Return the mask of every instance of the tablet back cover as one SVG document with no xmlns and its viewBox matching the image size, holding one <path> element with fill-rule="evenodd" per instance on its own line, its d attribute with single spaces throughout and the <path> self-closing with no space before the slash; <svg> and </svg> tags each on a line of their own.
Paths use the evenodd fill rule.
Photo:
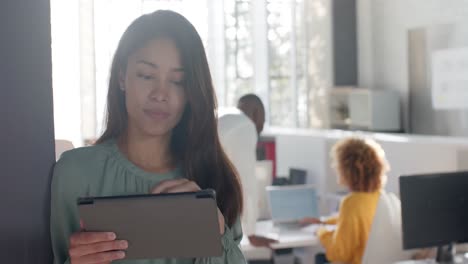
<svg viewBox="0 0 468 264">
<path fill-rule="evenodd" d="M 95 232 L 106 231 L 115 232 L 119 240 L 126 240 L 130 243 L 126 253 L 126 259 L 184 258 L 214 257 L 222 255 L 222 247 L 217 214 L 217 207 L 214 193 L 202 191 L 195 193 L 189 193 L 111 197 L 89 198 L 83 198 L 79 200 L 79 212 L 86 231 Z"/>
</svg>

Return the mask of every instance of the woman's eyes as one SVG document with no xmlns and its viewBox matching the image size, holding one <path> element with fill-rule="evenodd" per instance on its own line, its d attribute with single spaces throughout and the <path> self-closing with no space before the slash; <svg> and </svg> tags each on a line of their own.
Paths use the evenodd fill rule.
<svg viewBox="0 0 468 264">
<path fill-rule="evenodd" d="M 145 74 L 141 73 L 137 73 L 137 77 L 138 77 L 145 80 L 153 80 L 154 78 L 154 76 L 152 75 Z"/>
<path fill-rule="evenodd" d="M 153 80 L 157 78 L 154 76 L 155 75 L 142 73 L 137 73 L 137 77 L 142 79 L 146 81 Z M 184 85 L 184 80 L 173 80 L 175 81 L 170 81 L 170 83 L 176 86 L 181 87 Z"/>
</svg>

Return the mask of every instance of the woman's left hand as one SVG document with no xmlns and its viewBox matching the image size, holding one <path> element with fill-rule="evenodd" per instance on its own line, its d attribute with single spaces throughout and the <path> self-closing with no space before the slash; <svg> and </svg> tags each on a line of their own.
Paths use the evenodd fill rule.
<svg viewBox="0 0 468 264">
<path fill-rule="evenodd" d="M 158 184 L 152 188 L 151 193 L 154 194 L 168 193 L 191 192 L 196 192 L 202 189 L 194 182 L 187 179 L 176 179 L 174 180 L 168 180 L 162 181 Z M 224 235 L 225 225 L 224 217 L 218 207 L 218 218 L 220 234 Z"/>
</svg>

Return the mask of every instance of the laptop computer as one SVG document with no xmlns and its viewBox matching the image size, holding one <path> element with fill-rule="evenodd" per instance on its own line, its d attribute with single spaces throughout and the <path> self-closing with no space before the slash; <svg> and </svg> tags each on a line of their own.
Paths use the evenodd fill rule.
<svg viewBox="0 0 468 264">
<path fill-rule="evenodd" d="M 287 228 L 300 228 L 298 221 L 307 217 L 319 217 L 318 202 L 315 186 L 311 185 L 294 185 L 290 186 L 267 186 L 267 195 L 273 223 L 275 226 Z"/>
</svg>

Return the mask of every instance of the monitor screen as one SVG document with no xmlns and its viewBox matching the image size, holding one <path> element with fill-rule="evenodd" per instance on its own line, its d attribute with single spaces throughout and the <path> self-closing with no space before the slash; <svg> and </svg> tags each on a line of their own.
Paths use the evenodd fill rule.
<svg viewBox="0 0 468 264">
<path fill-rule="evenodd" d="M 453 173 L 445 173 L 405 176 L 400 177 L 400 191 L 402 211 L 403 247 L 406 249 L 440 246 L 452 243 L 457 243 L 468 242 L 468 172 L 455 172 Z"/>
<path fill-rule="evenodd" d="M 301 186 L 289 186 L 267 187 L 268 196 L 271 212 L 272 220 L 275 222 L 288 222 L 297 221 L 306 217 L 319 217 L 317 202 L 317 197 L 315 188 L 313 186 L 303 185 Z"/>
<path fill-rule="evenodd" d="M 302 169 L 290 168 L 289 171 L 289 181 L 291 185 L 297 185 L 306 184 L 307 171 Z"/>
</svg>

